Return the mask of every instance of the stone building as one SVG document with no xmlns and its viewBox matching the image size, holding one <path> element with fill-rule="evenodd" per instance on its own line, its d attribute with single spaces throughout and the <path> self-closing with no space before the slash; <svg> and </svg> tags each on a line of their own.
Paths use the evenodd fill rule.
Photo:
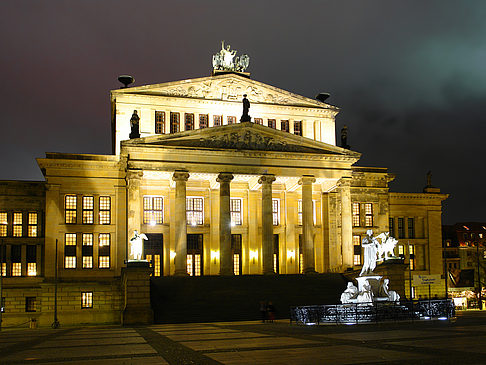
<svg viewBox="0 0 486 365">
<path fill-rule="evenodd" d="M 442 273 L 441 246 L 441 203 L 447 196 L 434 188 L 423 193 L 389 193 L 389 184 L 395 177 L 384 168 L 356 166 L 361 154 L 336 145 L 335 118 L 340 109 L 322 101 L 311 99 L 250 79 L 248 73 L 222 72 L 209 77 L 118 89 L 111 92 L 113 155 L 50 153 L 37 160 L 46 182 L 32 183 L 4 182 L 0 208 L 6 275 L 3 280 L 3 295 L 6 299 L 4 323 L 15 323 L 20 318 L 31 318 L 33 313 L 26 313 L 28 300 L 36 301 L 35 314 L 42 325 L 52 323 L 55 282 L 58 288 L 58 316 L 63 323 L 83 323 L 118 322 L 126 301 L 121 278 L 128 255 L 128 241 L 135 231 L 146 233 L 145 256 L 151 263 L 153 276 L 193 275 L 299 274 L 354 271 L 362 265 L 361 238 L 369 228 L 376 233 L 389 231 L 399 239 L 398 252 L 415 273 Z M 249 99 L 251 120 L 240 122 L 244 94 Z M 30 238 L 30 212 L 37 212 L 37 238 Z M 20 243 L 20 278 L 13 275 L 18 266 L 12 255 L 13 247 Z M 33 261 L 30 245 L 36 244 L 36 275 L 30 275 Z M 12 193 L 23 197 L 13 201 L 8 198 Z M 22 235 L 17 237 L 15 233 L 21 223 Z M 146 298 L 148 291 L 140 291 L 140 298 Z M 434 294 L 443 293 L 443 288 L 435 288 Z M 16 213 L 23 212 L 20 224 Z M 141 137 L 129 139 L 131 132 Z M 20 288 L 29 288 L 21 295 Z"/>
</svg>

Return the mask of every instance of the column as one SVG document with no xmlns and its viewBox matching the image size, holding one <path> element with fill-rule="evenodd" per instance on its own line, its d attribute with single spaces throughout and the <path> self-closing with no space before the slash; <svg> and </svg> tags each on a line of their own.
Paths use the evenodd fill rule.
<svg viewBox="0 0 486 365">
<path fill-rule="evenodd" d="M 175 259 L 175 276 L 187 276 L 187 232 L 186 199 L 186 183 L 189 177 L 189 172 L 182 170 L 176 170 L 173 175 L 173 179 L 176 183 L 175 200 L 175 250 L 176 254 Z"/>
<path fill-rule="evenodd" d="M 220 221 L 219 230 L 220 252 L 220 275 L 234 275 L 233 266 L 233 261 L 231 249 L 231 225 L 230 202 L 230 183 L 233 178 L 232 173 L 219 173 L 217 180 L 220 184 Z"/>
<path fill-rule="evenodd" d="M 303 237 L 303 272 L 306 274 L 311 273 L 315 273 L 315 264 L 314 241 L 313 203 L 312 200 L 312 185 L 316 180 L 313 176 L 305 175 L 298 181 L 302 186 L 302 215 Z"/>
<path fill-rule="evenodd" d="M 276 179 L 274 175 L 262 175 L 258 181 L 262 186 L 262 250 L 263 274 L 274 274 L 273 259 L 273 228 L 272 205 L 272 184 Z"/>
<path fill-rule="evenodd" d="M 141 225 L 141 213 L 140 209 L 141 205 L 140 196 L 140 185 L 143 174 L 142 170 L 128 170 L 126 176 L 127 182 L 128 208 L 128 216 L 127 239 L 127 246 L 129 241 L 133 236 L 135 229 L 140 233 Z M 127 254 L 128 256 L 128 249 Z"/>
<path fill-rule="evenodd" d="M 354 248 L 352 240 L 352 208 L 350 186 L 350 178 L 342 178 L 339 183 L 341 198 L 341 202 L 342 206 L 341 211 L 342 248 L 343 262 L 343 269 L 352 268 L 354 264 Z"/>
</svg>

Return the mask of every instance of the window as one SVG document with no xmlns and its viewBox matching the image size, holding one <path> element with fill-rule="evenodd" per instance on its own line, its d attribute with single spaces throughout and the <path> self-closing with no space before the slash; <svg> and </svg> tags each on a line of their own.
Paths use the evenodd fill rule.
<svg viewBox="0 0 486 365">
<path fill-rule="evenodd" d="M 192 113 L 185 113 L 185 129 L 186 131 L 193 130 L 194 128 L 194 114 Z"/>
<path fill-rule="evenodd" d="M 85 224 L 93 224 L 94 222 L 94 197 L 92 196 L 83 196 L 82 199 L 82 223 Z"/>
<path fill-rule="evenodd" d="M 278 274 L 279 272 L 279 236 L 278 234 L 274 234 L 273 237 L 273 266 L 274 272 Z"/>
<path fill-rule="evenodd" d="M 294 121 L 294 134 L 297 135 L 302 136 L 302 121 Z"/>
<path fill-rule="evenodd" d="M 155 111 L 155 133 L 158 134 L 164 134 L 165 132 L 165 112 L 163 111 Z"/>
<path fill-rule="evenodd" d="M 302 205 L 302 199 L 299 199 L 298 202 L 298 224 L 301 225 L 302 225 L 303 220 L 302 219 L 302 214 L 303 210 Z M 316 209 L 315 202 L 313 199 L 312 203 L 313 217 L 313 223 L 315 226 L 316 222 Z"/>
<path fill-rule="evenodd" d="M 21 262 L 13 262 L 12 265 L 12 276 L 20 276 L 22 275 L 21 270 Z"/>
<path fill-rule="evenodd" d="M 280 199 L 272 199 L 272 208 L 273 224 L 274 226 L 278 226 L 279 225 L 280 211 Z"/>
<path fill-rule="evenodd" d="M 99 236 L 99 263 L 98 267 L 101 269 L 106 268 L 110 268 L 110 234 L 108 233 L 100 233 Z"/>
<path fill-rule="evenodd" d="M 187 273 L 191 276 L 202 276 L 202 264 L 201 260 L 203 249 L 203 234 L 187 234 Z"/>
<path fill-rule="evenodd" d="M 255 125 L 256 124 L 263 125 L 263 118 L 254 118 Z"/>
<path fill-rule="evenodd" d="M 83 233 L 82 238 L 82 268 L 85 269 L 89 269 L 93 268 L 93 234 L 91 233 Z"/>
<path fill-rule="evenodd" d="M 11 275 L 14 276 L 21 276 L 22 274 L 21 253 L 21 245 L 12 245 L 11 248 L 11 254 L 12 270 Z"/>
<path fill-rule="evenodd" d="M 398 238 L 400 239 L 405 238 L 404 220 L 404 218 L 399 218 L 397 219 L 398 223 Z"/>
<path fill-rule="evenodd" d="M 242 200 L 238 198 L 231 198 L 230 201 L 231 226 L 237 225 L 241 225 L 242 223 Z"/>
<path fill-rule="evenodd" d="M 36 312 L 36 297 L 26 297 L 25 300 L 25 312 Z"/>
<path fill-rule="evenodd" d="M 170 115 L 170 133 L 176 133 L 180 131 L 180 114 L 175 112 L 171 112 Z"/>
<path fill-rule="evenodd" d="M 361 265 L 361 239 L 359 235 L 353 235 L 353 239 L 354 255 L 354 260 L 353 264 L 356 265 Z"/>
<path fill-rule="evenodd" d="M 36 256 L 37 250 L 37 246 L 35 245 L 27 245 L 26 250 L 27 271 L 27 276 L 37 276 L 37 267 L 36 263 L 37 255 Z"/>
<path fill-rule="evenodd" d="M 394 218 L 389 218 L 389 234 L 391 237 L 395 237 L 395 231 Z"/>
<path fill-rule="evenodd" d="M 289 132 L 290 128 L 289 130 L 289 121 L 287 120 L 282 120 L 281 123 L 281 130 L 287 132 Z"/>
<path fill-rule="evenodd" d="M 213 118 L 213 126 L 221 126 L 222 124 L 222 115 L 214 115 Z"/>
<path fill-rule="evenodd" d="M 299 273 L 301 273 L 302 275 L 304 268 L 304 263 L 303 256 L 304 258 L 303 251 L 303 236 L 301 233 L 299 236 Z"/>
<path fill-rule="evenodd" d="M 230 124 L 236 124 L 237 118 L 234 116 L 228 116 L 227 118 L 227 122 L 228 126 Z"/>
<path fill-rule="evenodd" d="M 84 309 L 89 308 L 93 308 L 93 292 L 81 292 L 81 308 Z"/>
<path fill-rule="evenodd" d="M 231 246 L 233 257 L 233 261 L 234 275 L 240 275 L 242 274 L 241 269 L 242 269 L 241 260 L 241 256 L 242 238 L 241 234 L 232 234 L 231 237 Z"/>
<path fill-rule="evenodd" d="M 268 119 L 267 123 L 268 127 L 276 129 L 276 120 L 274 119 Z"/>
<path fill-rule="evenodd" d="M 65 236 L 65 246 L 64 250 L 65 256 L 65 266 L 64 264 L 65 269 L 75 269 L 76 267 L 76 233 L 66 233 Z"/>
<path fill-rule="evenodd" d="M 110 224 L 111 222 L 111 198 L 108 196 L 100 196 L 99 199 L 99 223 L 102 224 Z"/>
<path fill-rule="evenodd" d="M 408 238 L 413 239 L 415 238 L 415 233 L 414 218 L 408 218 Z"/>
<path fill-rule="evenodd" d="M 209 117 L 208 119 L 208 114 L 200 114 L 199 117 L 199 128 L 201 129 L 206 128 L 208 127 L 208 123 Z"/>
<path fill-rule="evenodd" d="M 13 236 L 16 237 L 21 237 L 22 235 L 22 213 L 20 212 L 14 212 L 13 215 Z"/>
<path fill-rule="evenodd" d="M 76 224 L 77 215 L 76 214 L 77 203 L 77 199 L 76 195 L 66 195 L 65 198 L 65 223 L 68 224 Z"/>
<path fill-rule="evenodd" d="M 186 206 L 187 224 L 194 225 L 192 226 L 199 225 L 203 225 L 203 198 L 193 197 L 187 197 L 186 200 Z"/>
<path fill-rule="evenodd" d="M 8 220 L 8 216 L 7 212 L 0 212 L 0 237 L 6 237 L 7 235 Z"/>
<path fill-rule="evenodd" d="M 373 208 L 372 203 L 365 203 L 365 227 L 372 227 L 373 225 Z"/>
<path fill-rule="evenodd" d="M 38 233 L 37 226 L 38 221 L 37 216 L 38 218 L 37 212 L 29 212 L 28 215 L 28 237 L 37 237 Z"/>
<path fill-rule="evenodd" d="M 415 245 L 409 245 L 410 257 L 409 264 L 410 270 L 415 270 L 415 262 L 416 264 L 415 257 Z"/>
<path fill-rule="evenodd" d="M 1 262 L 0 271 L 0 275 L 5 277 L 7 273 L 7 263 L 5 262 Z"/>
<path fill-rule="evenodd" d="M 360 204 L 358 203 L 352 203 L 352 223 L 353 227 L 359 227 L 360 225 Z"/>
<path fill-rule="evenodd" d="M 152 225 L 161 224 L 163 223 L 163 198 L 155 196 L 145 196 L 143 202 L 144 211 L 143 214 L 143 223 Z"/>
<path fill-rule="evenodd" d="M 404 258 L 405 256 L 405 254 L 404 245 L 400 245 L 402 244 L 398 245 L 398 251 L 399 257 L 400 257 Z"/>
<path fill-rule="evenodd" d="M 159 277 L 160 275 L 160 255 L 157 255 L 147 254 L 145 258 L 150 263 L 150 267 L 153 268 L 153 274 L 154 276 Z"/>
</svg>

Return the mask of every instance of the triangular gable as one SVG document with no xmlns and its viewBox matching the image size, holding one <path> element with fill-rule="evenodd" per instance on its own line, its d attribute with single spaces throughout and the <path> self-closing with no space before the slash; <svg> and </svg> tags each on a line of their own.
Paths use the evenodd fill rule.
<svg viewBox="0 0 486 365">
<path fill-rule="evenodd" d="M 122 144 L 129 146 L 134 145 L 147 147 L 154 146 L 180 147 L 210 149 L 264 151 L 271 151 L 321 154 L 359 158 L 360 153 L 292 134 L 264 126 L 248 122 L 182 132 L 172 134 L 152 136 L 142 138 L 123 141 Z"/>
<path fill-rule="evenodd" d="M 309 107 L 333 110 L 337 113 L 339 109 L 334 106 L 312 99 L 269 85 L 235 74 L 231 73 L 221 75 L 149 85 L 113 90 L 112 94 L 126 94 L 153 95 L 217 100 L 234 101 L 241 101 L 243 94 L 246 94 L 250 102 Z"/>
</svg>

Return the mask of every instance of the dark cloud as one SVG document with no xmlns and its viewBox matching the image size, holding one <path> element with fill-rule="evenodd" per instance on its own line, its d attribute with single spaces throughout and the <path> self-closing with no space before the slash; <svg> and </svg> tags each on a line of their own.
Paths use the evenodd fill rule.
<svg viewBox="0 0 486 365">
<path fill-rule="evenodd" d="M 0 26 L 1 68 L 0 90 L 2 130 L 0 148 L 3 158 L 2 179 L 42 179 L 34 158 L 43 156 L 45 151 L 92 153 L 111 153 L 109 90 L 119 87 L 116 75 L 127 73 L 134 75 L 138 85 L 209 75 L 212 54 L 218 51 L 222 38 L 239 51 L 251 55 L 250 68 L 252 78 L 310 97 L 323 90 L 332 93 L 329 101 L 342 109 L 337 121 L 337 130 L 344 124 L 348 124 L 351 146 L 364 154 L 360 165 L 385 166 L 398 175 L 392 189 L 400 191 L 422 191 L 427 170 L 433 170 L 433 182 L 451 195 L 444 213 L 446 222 L 461 220 L 484 220 L 481 183 L 484 179 L 482 143 L 485 135 L 486 47 L 484 42 L 486 5 L 483 1 L 349 1 L 247 1 L 241 2 L 215 1 L 126 1 L 122 0 L 46 1 L 3 0 L 0 4 L 2 19 Z"/>
</svg>

